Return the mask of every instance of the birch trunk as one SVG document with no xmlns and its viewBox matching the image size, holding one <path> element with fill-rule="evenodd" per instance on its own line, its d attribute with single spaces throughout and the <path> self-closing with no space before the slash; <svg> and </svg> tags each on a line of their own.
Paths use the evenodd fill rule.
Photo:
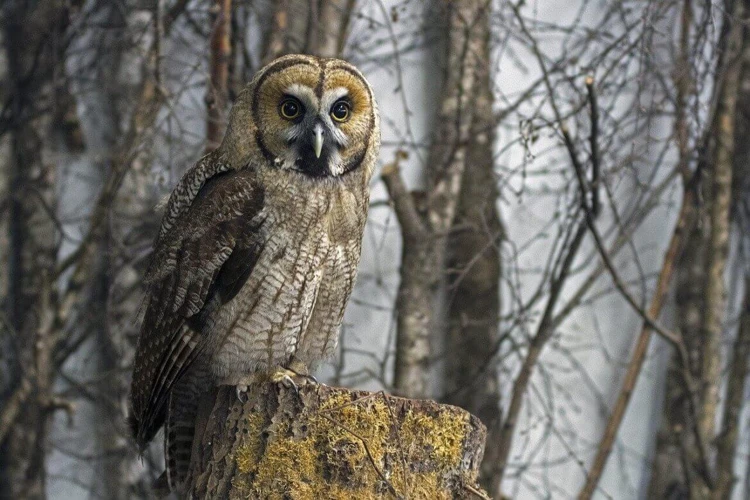
<svg viewBox="0 0 750 500">
<path fill-rule="evenodd" d="M 726 306 L 726 289 L 724 277 L 729 245 L 730 219 L 735 132 L 735 114 L 741 68 L 741 53 L 743 42 L 743 26 L 740 20 L 744 18 L 744 2 L 737 0 L 732 14 L 733 20 L 730 30 L 725 58 L 725 67 L 716 120 L 715 153 L 713 162 L 707 176 L 710 189 L 709 228 L 705 262 L 707 277 L 705 292 L 705 304 L 702 328 L 703 357 L 701 371 L 701 380 L 705 383 L 700 395 L 702 405 L 698 425 L 705 440 L 712 442 L 716 434 L 715 423 L 719 405 L 719 394 L 721 382 L 721 344 Z"/>
<path fill-rule="evenodd" d="M 740 416 L 742 409 L 748 371 L 748 363 L 750 356 L 750 280 L 746 276 L 744 285 L 745 295 L 737 335 L 731 350 L 723 417 L 722 422 L 722 431 L 717 439 L 717 460 L 716 469 L 717 483 L 713 493 L 713 498 L 717 500 L 727 500 L 731 498 L 734 485 L 737 480 L 734 473 L 734 464 L 740 430 Z"/>
</svg>

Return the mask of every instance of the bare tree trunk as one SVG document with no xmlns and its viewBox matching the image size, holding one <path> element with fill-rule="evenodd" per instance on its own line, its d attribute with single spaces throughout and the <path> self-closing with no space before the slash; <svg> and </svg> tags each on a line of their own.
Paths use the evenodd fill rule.
<svg viewBox="0 0 750 500">
<path fill-rule="evenodd" d="M 263 52 L 263 63 L 264 65 L 287 52 L 289 23 L 289 2 L 292 0 L 277 0 L 275 3 L 275 10 L 273 15 L 271 27 L 265 37 L 265 49 Z"/>
<path fill-rule="evenodd" d="M 127 250 L 117 218 L 113 217 L 108 223 L 97 245 L 96 256 L 91 266 L 91 277 L 85 300 L 87 310 L 92 311 L 91 315 L 81 315 L 80 328 L 92 331 L 95 364 L 89 375 L 94 382 L 94 428 L 98 458 L 92 488 L 94 494 L 114 500 L 124 500 L 130 496 L 129 472 L 138 459 L 130 443 L 128 432 L 121 416 L 127 392 L 127 379 L 121 375 L 132 354 L 127 339 L 133 336 L 134 327 L 131 318 L 136 316 L 140 301 L 136 295 L 113 301 L 113 292 L 118 289 L 118 275 L 123 268 L 122 255 Z M 94 142 L 103 144 L 110 155 L 116 150 L 118 138 L 123 134 L 121 117 L 122 102 L 128 100 L 129 94 L 125 89 L 136 83 L 122 81 L 118 70 L 124 59 L 125 47 L 120 38 L 110 34 L 100 42 L 109 60 L 97 70 L 101 85 L 97 93 L 88 97 L 90 101 L 96 100 L 101 125 L 96 132 L 99 136 Z M 132 189 L 133 179 L 139 175 L 132 171 L 123 182 L 121 191 L 127 194 L 117 196 L 113 204 L 113 211 L 119 217 L 142 221 L 155 218 L 152 212 L 153 201 L 145 207 L 143 193 Z M 102 14 L 104 21 L 114 26 L 123 25 L 129 21 L 122 11 L 114 6 L 107 5 Z M 112 164 L 107 160 L 95 162 L 93 173 L 97 187 L 103 185 L 111 171 Z M 158 36 L 164 37 L 161 2 L 157 2 L 158 11 L 154 19 Z M 132 315 L 124 322 L 119 313 L 129 308 Z M 149 182 L 151 177 L 139 170 L 144 182 Z M 149 78 L 152 68 L 145 68 L 144 77 Z M 142 237 L 148 237 L 145 231 Z"/>
<path fill-rule="evenodd" d="M 688 495 L 686 479 L 692 472 L 683 468 L 691 462 L 684 459 L 688 451 L 696 449 L 695 434 L 689 431 L 692 424 L 688 406 L 688 399 L 682 371 L 688 369 L 694 378 L 700 376 L 696 368 L 700 359 L 700 335 L 703 307 L 703 285 L 705 281 L 705 223 L 696 223 L 685 233 L 686 245 L 677 263 L 675 285 L 675 303 L 678 326 L 689 354 L 690 366 L 685 367 L 675 351 L 671 357 L 665 380 L 665 394 L 660 426 L 657 433 L 654 455 L 654 466 L 649 485 L 649 498 L 684 497 Z M 675 135 L 684 179 L 690 174 L 687 170 L 691 153 L 689 146 L 689 127 L 687 119 L 687 99 L 692 87 L 691 62 L 689 58 L 690 29 L 693 18 L 692 0 L 684 0 L 679 14 L 681 30 L 674 82 L 677 90 L 675 128 Z M 700 215 L 697 201 L 687 208 L 690 220 L 697 220 Z M 697 185 L 688 189 L 701 189 Z"/>
<path fill-rule="evenodd" d="M 660 426 L 656 438 L 656 447 L 654 453 L 654 466 L 649 487 L 649 498 L 684 497 L 688 495 L 687 478 L 695 473 L 690 470 L 684 470 L 686 465 L 692 469 L 693 465 L 691 460 L 684 460 L 689 455 L 694 458 L 697 445 L 694 434 L 690 429 L 694 424 L 688 409 L 689 395 L 681 372 L 687 368 L 696 380 L 700 376 L 697 367 L 701 358 L 701 325 L 704 299 L 703 294 L 703 285 L 705 281 L 705 224 L 697 223 L 686 233 L 686 246 L 677 264 L 675 284 L 675 303 L 678 326 L 685 342 L 690 359 L 690 366 L 684 367 L 677 353 L 673 353 L 667 371 L 665 383 L 665 394 Z M 699 208 L 696 204 L 688 208 L 691 212 L 690 218 L 697 219 Z"/>
<path fill-rule="evenodd" d="M 319 20 L 317 24 L 319 32 L 318 39 L 318 55 L 325 57 L 340 57 L 343 52 L 348 34 L 351 15 L 356 0 L 321 0 L 319 11 Z"/>
<path fill-rule="evenodd" d="M 273 25 L 266 37 L 266 48 L 264 52 L 264 64 L 276 58 L 289 53 L 303 53 L 325 57 L 342 57 L 356 0 L 281 0 L 275 3 L 276 9 L 273 15 Z"/>
<path fill-rule="evenodd" d="M 704 206 L 695 205 L 690 209 L 699 220 L 688 235 L 688 243 L 679 264 L 676 300 L 678 322 L 689 354 L 689 366 L 685 367 L 682 360 L 672 359 L 667 377 L 664 409 L 655 452 L 655 468 L 652 475 L 649 492 L 651 498 L 659 498 L 668 494 L 694 498 L 722 498 L 727 490 L 726 475 L 715 486 L 710 479 L 714 474 L 709 469 L 702 451 L 714 438 L 719 399 L 721 355 L 720 346 L 726 309 L 726 295 L 724 279 L 730 232 L 730 206 L 733 197 L 732 172 L 742 165 L 746 158 L 736 158 L 734 152 L 736 111 L 739 81 L 742 65 L 741 52 L 746 52 L 742 22 L 745 1 L 737 0 L 730 16 L 725 19 L 725 36 L 720 43 L 723 49 L 716 78 L 717 116 L 712 126 L 714 142 L 701 145 L 705 150 L 699 162 L 699 175 L 704 173 L 703 191 Z M 679 373 L 685 369 L 704 384 L 697 394 L 692 394 Z M 681 71 L 690 71 L 686 45 L 682 50 Z M 721 475 L 719 464 L 733 461 L 733 450 L 729 456 L 717 458 L 717 471 Z M 691 415 L 689 406 L 697 395 L 697 415 Z M 690 14 L 687 2 L 683 14 L 683 26 Z M 718 445 L 728 449 L 730 444 L 719 439 Z M 698 433 L 691 431 L 697 425 Z M 728 405 L 727 412 L 734 411 Z"/>
<path fill-rule="evenodd" d="M 417 210 L 414 198 L 399 187 L 397 162 L 383 171 L 383 177 L 396 210 L 403 238 L 401 276 L 397 301 L 397 342 L 394 385 L 399 394 L 417 398 L 429 396 L 429 370 L 431 353 L 430 338 L 439 323 L 434 315 L 436 295 L 444 275 L 447 236 L 454 222 L 466 164 L 466 148 L 471 130 L 475 84 L 477 77 L 477 59 L 481 51 L 483 23 L 477 21 L 490 13 L 487 1 L 473 0 L 465 2 L 447 4 L 448 45 L 446 77 L 440 101 L 439 112 L 435 119 L 436 127 L 427 163 L 427 187 L 423 210 Z"/>
<path fill-rule="evenodd" d="M 499 347 L 499 329 L 500 303 L 499 284 L 501 272 L 500 246 L 504 233 L 497 206 L 498 195 L 497 182 L 494 173 L 494 124 L 491 117 L 484 110 L 494 109 L 491 73 L 489 15 L 477 22 L 483 32 L 478 36 L 481 45 L 477 63 L 473 122 L 467 149 L 466 164 L 456 216 L 448 243 L 448 320 L 446 342 L 446 402 L 462 407 L 479 417 L 488 429 L 488 439 L 481 471 L 481 482 L 492 495 L 499 495 L 500 475 L 498 470 L 500 428 L 502 424 L 498 373 L 493 350 Z"/>
<path fill-rule="evenodd" d="M 103 208 L 101 197 L 95 209 L 106 211 L 108 220 L 96 242 L 96 265 L 92 265 L 96 273 L 87 280 L 93 284 L 89 299 L 96 302 L 97 319 L 102 316 L 103 322 L 92 325 L 101 366 L 99 377 L 101 390 L 96 404 L 101 420 L 101 467 L 97 477 L 100 490 L 106 498 L 123 499 L 132 497 L 134 488 L 150 491 L 153 478 L 134 478 L 132 472 L 136 463 L 142 462 L 133 449 L 130 431 L 121 415 L 126 403 L 129 380 L 121 375 L 132 363 L 139 326 L 132 319 L 137 317 L 143 300 L 139 290 L 148 259 L 143 258 L 143 250 L 150 247 L 159 227 L 159 215 L 154 209 L 158 202 L 158 190 L 154 189 L 152 146 L 143 147 L 155 133 L 155 122 L 165 97 L 160 88 L 161 41 L 150 41 L 137 48 L 147 55 L 142 62 L 140 82 L 122 81 L 119 72 L 105 72 L 109 84 L 104 87 L 105 113 L 112 118 L 112 132 L 106 138 L 111 161 L 101 169 L 105 190 L 113 177 L 120 177 L 119 185 L 111 195 L 111 208 Z M 164 40 L 169 36 L 172 27 L 185 6 L 178 3 L 164 13 L 154 16 L 155 30 Z M 122 59 L 123 45 L 115 41 L 112 53 L 115 60 Z M 125 125 L 118 110 L 123 108 L 131 112 Z M 112 9 L 113 24 L 118 24 L 119 9 Z"/>
<path fill-rule="evenodd" d="M 111 500 L 123 500 L 127 498 L 127 458 L 135 458 L 123 436 L 121 422 L 120 403 L 125 393 L 119 369 L 121 352 L 117 341 L 118 335 L 113 331 L 109 308 L 109 292 L 112 286 L 110 272 L 112 268 L 110 238 L 109 230 L 107 236 L 100 246 L 100 257 L 96 263 L 95 275 L 88 297 L 88 303 L 92 313 L 83 327 L 94 329 L 94 344 L 96 351 L 96 362 L 92 375 L 99 381 L 96 385 L 95 418 L 93 429 L 97 443 L 96 449 L 99 459 L 95 465 L 97 472 L 93 491 Z"/>
<path fill-rule="evenodd" d="M 706 258 L 707 282 L 705 289 L 705 303 L 702 330 L 703 356 L 701 375 L 703 385 L 699 426 L 702 435 L 707 440 L 713 440 L 716 433 L 715 422 L 719 406 L 719 395 L 721 380 L 721 343 L 726 305 L 726 290 L 724 276 L 729 245 L 731 195 L 735 132 L 734 124 L 741 66 L 740 55 L 743 43 L 743 27 L 740 20 L 744 18 L 743 2 L 736 0 L 726 57 L 726 68 L 724 72 L 717 116 L 716 153 L 707 177 L 711 191 L 709 219 L 709 234 Z"/>
<path fill-rule="evenodd" d="M 221 142 L 226 125 L 229 91 L 228 87 L 229 79 L 229 67 L 231 56 L 231 45 L 232 4 L 231 0 L 215 0 L 211 10 L 212 28 L 210 43 L 210 77 L 205 100 L 208 114 L 206 140 L 206 152 L 213 151 Z"/>
<path fill-rule="evenodd" d="M 396 301 L 397 321 L 396 350 L 394 380 L 393 384 L 397 394 L 414 398 L 430 398 L 431 337 L 434 327 L 435 305 L 435 298 L 443 269 L 439 262 L 436 247 L 440 242 L 436 241 L 432 233 L 425 230 L 414 231 L 407 235 L 405 231 L 406 226 L 401 222 L 402 233 L 403 237 L 401 259 L 400 282 Z M 389 187 L 390 197 L 395 200 L 393 187 Z"/>
<path fill-rule="evenodd" d="M 204 399 L 201 412 L 205 417 L 199 420 L 188 481 L 191 498 L 301 498 L 488 498 L 477 485 L 478 470 L 487 431 L 477 418 L 458 408 L 429 401 L 413 401 L 386 395 L 318 385 L 306 385 L 297 392 L 272 383 L 267 383 L 248 390 L 248 402 L 240 402 L 233 387 L 223 386 L 214 394 Z"/>
<path fill-rule="evenodd" d="M 164 98 L 151 76 L 147 74 L 133 99 L 133 110 L 121 140 L 109 152 L 110 168 L 89 219 L 89 227 L 78 248 L 55 266 L 56 246 L 49 250 L 45 245 L 57 242 L 55 204 L 45 198 L 55 193 L 48 178 L 53 168 L 39 156 L 40 120 L 30 120 L 28 115 L 18 115 L 13 133 L 25 138 L 36 138 L 15 163 L 17 174 L 18 215 L 10 229 L 11 239 L 18 238 L 13 251 L 18 258 L 18 265 L 10 265 L 9 296 L 18 295 L 29 286 L 23 280 L 35 279 L 35 302 L 25 318 L 32 329 L 22 339 L 24 344 L 17 343 L 21 357 L 17 363 L 26 370 L 18 373 L 17 387 L 10 394 L 4 394 L 0 414 L 0 439 L 3 443 L 3 489 L 0 496 L 12 498 L 36 498 L 44 496 L 45 454 L 47 448 L 46 427 L 48 418 L 57 408 L 69 408 L 68 403 L 57 399 L 51 392 L 58 368 L 95 332 L 102 334 L 100 329 L 74 328 L 70 325 L 83 325 L 91 290 L 90 286 L 103 276 L 99 265 L 103 243 L 108 240 L 111 208 L 136 155 L 135 151 L 154 122 Z M 71 37 L 62 37 L 70 14 L 64 3 L 39 2 L 31 11 L 18 11 L 18 25 L 10 23 L 15 17 L 5 16 L 6 29 L 14 34 L 5 38 L 13 58 L 26 65 L 14 72 L 23 83 L 22 92 L 13 94 L 22 99 L 36 98 L 30 102 L 24 101 L 24 112 L 30 114 L 45 109 L 50 73 L 63 62 L 59 59 Z M 171 9 L 165 21 L 165 33 L 179 13 L 179 9 Z M 123 396 L 124 389 L 108 386 L 113 400 Z M 112 421 L 122 423 L 120 406 L 115 404 Z M 50 56 L 47 45 L 35 45 L 38 36 L 56 49 Z M 150 63 L 158 60 L 150 50 Z M 31 57 L 29 53 L 33 55 L 31 64 L 22 56 Z M 30 253 L 34 256 L 32 269 L 29 257 Z"/>
<path fill-rule="evenodd" d="M 716 471 L 717 482 L 712 497 L 717 500 L 730 500 L 736 478 L 734 474 L 734 464 L 739 434 L 739 418 L 743 406 L 750 353 L 750 278 L 746 277 L 744 284 L 745 294 L 738 332 L 731 352 L 724 409 L 721 432 L 717 438 Z"/>
<path fill-rule="evenodd" d="M 733 472 L 739 434 L 739 418 L 743 407 L 750 352 L 750 280 L 747 269 L 749 257 L 746 250 L 741 252 L 736 267 L 744 272 L 744 298 L 739 320 L 739 325 L 734 343 L 728 354 L 729 357 L 721 427 L 716 440 L 716 483 L 712 497 L 717 500 L 731 498 L 734 485 L 738 479 Z M 731 159 L 733 163 L 731 207 L 731 215 L 739 231 L 740 247 L 745 249 L 749 238 L 747 227 L 748 216 L 747 207 L 750 167 L 750 147 L 746 139 L 750 131 L 750 50 L 750 28 L 743 26 L 744 38 L 742 43 L 741 72 L 739 79 L 738 93 L 734 119 L 734 153 Z M 750 13 L 745 2 L 745 18 Z"/>
<path fill-rule="evenodd" d="M 637 339 L 621 389 L 606 425 L 594 459 L 584 485 L 579 495 L 579 500 L 588 500 L 593 496 L 603 472 L 612 449 L 646 356 L 651 337 L 653 332 L 650 326 L 644 323 Z M 676 225 L 670 240 L 647 313 L 649 318 L 657 318 L 661 311 L 673 274 L 677 260 L 685 243 L 684 238 L 684 232 L 692 225 L 690 205 L 694 202 L 691 192 L 687 191 L 683 197 L 682 204 Z"/>
<path fill-rule="evenodd" d="M 1 462 L 0 496 L 12 498 L 41 498 L 45 496 L 45 473 L 47 422 L 52 402 L 52 389 L 51 351 L 54 340 L 49 332 L 44 333 L 56 296 L 52 284 L 59 236 L 55 226 L 55 168 L 43 155 L 42 142 L 50 122 L 48 115 L 35 116 L 53 98 L 53 77 L 64 67 L 63 57 L 65 44 L 63 39 L 70 13 L 66 5 L 56 2 L 17 2 L 4 4 L 3 23 L 12 99 L 10 109 L 12 113 L 9 220 L 8 305 L 13 365 L 9 379 L 10 385 L 2 395 L 2 407 L 9 403 L 17 389 L 27 387 L 27 397 L 20 405 L 16 420 L 25 422 L 23 426 L 11 425 L 0 449 Z"/>
<path fill-rule="evenodd" d="M 279 28 L 283 28 L 280 32 L 283 44 L 277 44 L 269 45 L 268 49 L 278 49 L 268 60 L 290 53 L 303 53 L 314 54 L 316 47 L 311 47 L 313 28 L 317 21 L 317 0 L 283 0 L 277 4 L 276 16 Z M 272 39 L 277 42 L 276 35 L 272 35 Z"/>
</svg>

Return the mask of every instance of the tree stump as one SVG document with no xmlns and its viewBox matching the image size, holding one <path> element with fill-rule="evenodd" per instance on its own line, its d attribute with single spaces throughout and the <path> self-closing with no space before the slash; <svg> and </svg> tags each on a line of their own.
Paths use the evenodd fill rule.
<svg viewBox="0 0 750 500">
<path fill-rule="evenodd" d="M 462 409 L 428 400 L 412 400 L 376 393 L 309 384 L 295 390 L 270 382 L 251 387 L 244 402 L 239 400 L 234 387 L 223 386 L 208 400 L 202 403 L 204 418 L 199 419 L 192 455 L 188 494 L 192 498 L 352 499 L 389 498 L 419 499 L 464 498 L 489 498 L 477 485 L 478 469 L 482 459 L 486 430 L 479 420 Z"/>
</svg>

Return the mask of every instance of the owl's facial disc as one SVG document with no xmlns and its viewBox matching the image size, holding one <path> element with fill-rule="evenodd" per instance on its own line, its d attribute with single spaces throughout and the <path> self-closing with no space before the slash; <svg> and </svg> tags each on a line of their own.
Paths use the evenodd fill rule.
<svg viewBox="0 0 750 500">
<path fill-rule="evenodd" d="M 283 131 L 283 138 L 289 149 L 285 163 L 292 169 L 313 177 L 331 177 L 343 174 L 344 170 L 341 153 L 350 141 L 339 126 L 348 120 L 351 112 L 351 106 L 346 88 L 337 88 L 324 93 L 319 100 L 311 88 L 296 84 L 286 89 L 279 106 L 279 116 L 289 124 Z"/>
<path fill-rule="evenodd" d="M 325 59 L 299 55 L 289 55 L 275 60 L 261 70 L 248 88 L 250 115 L 243 113 L 247 108 L 237 107 L 237 121 L 252 118 L 247 125 L 254 129 L 255 143 L 263 156 L 274 168 L 297 173 L 312 178 L 337 178 L 358 170 L 379 142 L 379 130 L 376 105 L 369 85 L 362 75 L 350 64 L 337 59 Z M 235 126 L 238 132 L 243 129 L 239 126 Z"/>
</svg>

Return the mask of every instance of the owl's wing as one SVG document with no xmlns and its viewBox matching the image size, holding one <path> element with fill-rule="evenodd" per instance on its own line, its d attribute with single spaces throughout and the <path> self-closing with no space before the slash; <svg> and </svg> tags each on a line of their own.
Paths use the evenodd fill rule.
<svg viewBox="0 0 750 500">
<path fill-rule="evenodd" d="M 158 239 L 163 238 L 174 225 L 178 218 L 186 212 L 206 183 L 216 176 L 230 170 L 230 164 L 215 150 L 201 158 L 195 165 L 186 172 L 170 196 L 166 206 L 159 233 Z"/>
<path fill-rule="evenodd" d="M 190 205 L 175 219 L 172 227 L 157 240 L 151 264 L 145 278 L 149 288 L 145 314 L 136 354 L 131 394 L 133 411 L 131 424 L 137 441 L 143 448 L 162 425 L 169 390 L 200 353 L 208 338 L 203 332 L 205 323 L 214 311 L 237 293 L 249 275 L 257 259 L 261 243 L 260 228 L 263 222 L 263 190 L 257 183 L 251 170 L 221 173 L 205 182 Z"/>
</svg>

